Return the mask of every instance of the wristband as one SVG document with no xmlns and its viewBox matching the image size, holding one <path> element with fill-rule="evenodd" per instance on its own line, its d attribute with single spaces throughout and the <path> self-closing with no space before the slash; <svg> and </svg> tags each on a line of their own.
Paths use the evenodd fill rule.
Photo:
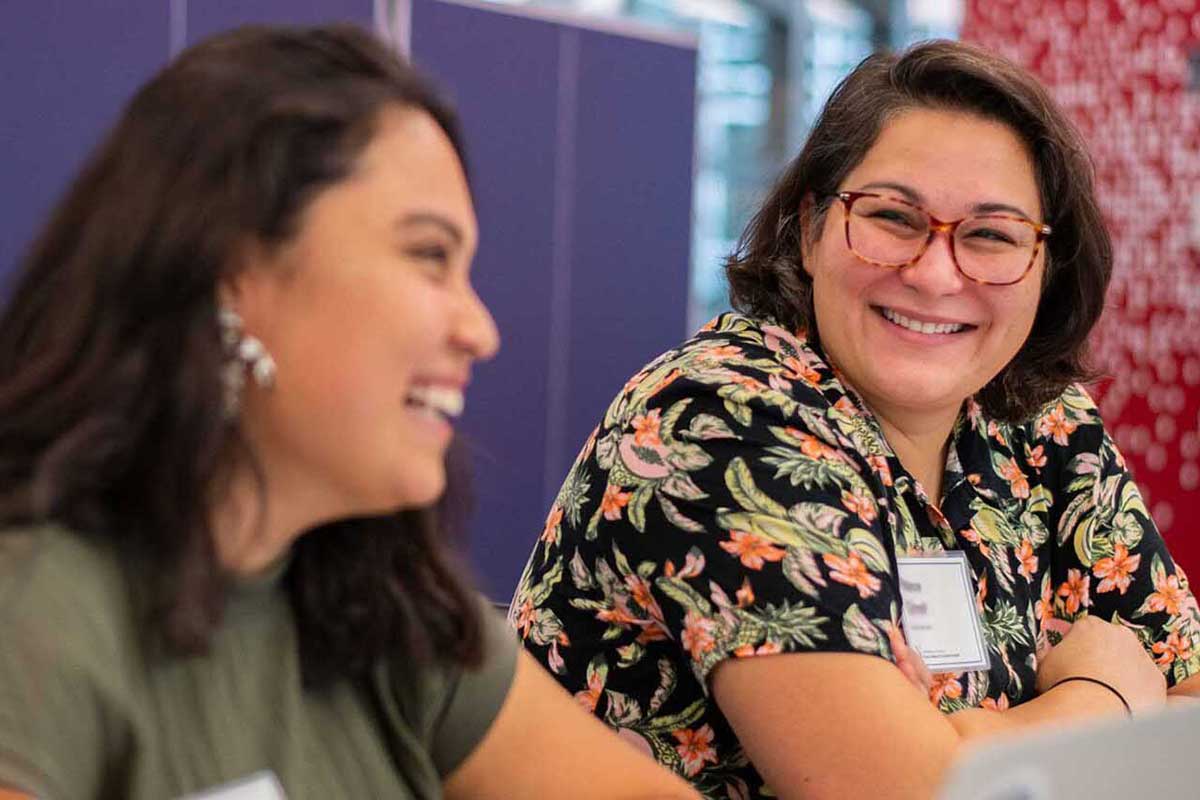
<svg viewBox="0 0 1200 800">
<path fill-rule="evenodd" d="M 1131 708 L 1124 696 L 1113 686 L 1101 680 L 1095 678 L 1083 676 L 1073 676 L 1059 680 L 1046 691 L 1049 691 L 1063 684 L 1073 681 L 1079 681 L 1091 683 L 1098 685 L 1108 690 L 1118 698 L 1124 707 L 1127 716 L 1133 717 Z"/>
</svg>

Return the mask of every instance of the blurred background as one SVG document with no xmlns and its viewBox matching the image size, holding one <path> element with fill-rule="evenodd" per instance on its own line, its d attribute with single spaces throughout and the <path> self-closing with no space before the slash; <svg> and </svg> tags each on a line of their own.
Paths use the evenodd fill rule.
<svg viewBox="0 0 1200 800">
<path fill-rule="evenodd" d="M 629 374 L 728 305 L 720 266 L 774 175 L 797 152 L 816 113 L 838 80 L 866 54 L 932 37 L 963 38 L 997 49 L 1035 71 L 1083 129 L 1095 158 L 1101 198 L 1116 242 L 1116 266 L 1108 311 L 1093 345 L 1107 376 L 1096 388 L 1108 424 L 1135 471 L 1155 518 L 1184 568 L 1200 569 L 1200 0 L 319 0 L 108 0 L 104 5 L 60 0 L 0 0 L 0 177 L 0 293 L 45 214 L 132 91 L 180 49 L 210 33 L 247 22 L 306 24 L 341 19 L 373 27 L 440 79 L 463 113 L 482 235 L 476 280 L 505 337 L 500 357 L 478 369 L 462 428 L 476 467 L 477 512 L 471 538 L 473 563 L 492 598 L 506 601 L 575 452 Z"/>
</svg>

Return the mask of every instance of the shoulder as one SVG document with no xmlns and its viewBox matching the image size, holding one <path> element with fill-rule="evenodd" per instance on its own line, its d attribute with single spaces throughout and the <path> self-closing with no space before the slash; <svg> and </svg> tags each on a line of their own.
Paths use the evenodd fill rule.
<svg viewBox="0 0 1200 800">
<path fill-rule="evenodd" d="M 0 661 L 0 680 L 15 680 L 12 672 L 26 672 L 46 678 L 37 684 L 48 691 L 54 685 L 97 694 L 111 694 L 119 688 L 137 651 L 138 627 L 127 581 L 116 553 L 104 544 L 55 526 L 0 531 L 0 641 L 6 642 Z"/>
<path fill-rule="evenodd" d="M 9 780 L 55 796 L 98 784 L 105 748 L 118 742 L 130 662 L 129 644 L 136 631 L 117 559 L 101 545 L 56 527 L 0 531 L 0 674 L 0 781 Z M 65 752 L 73 754 L 69 763 L 60 758 Z"/>
<path fill-rule="evenodd" d="M 0 531 L 0 626 L 7 628 L 17 624 L 44 630 L 61 638 L 97 630 L 95 622 L 129 610 L 127 585 L 116 552 L 104 544 L 56 526 L 38 526 Z"/>
<path fill-rule="evenodd" d="M 689 408 L 691 417 L 702 409 L 749 428 L 753 419 L 794 418 L 808 410 L 830 408 L 844 393 L 836 376 L 820 352 L 805 339 L 802 332 L 791 332 L 773 323 L 727 312 L 709 322 L 680 346 L 659 356 L 630 378 L 610 406 L 600 428 L 628 426 L 639 416 L 648 415 L 677 417 Z"/>
<path fill-rule="evenodd" d="M 1065 389 L 1063 393 L 1046 404 L 1019 427 L 1025 438 L 1033 444 L 1062 449 L 1078 450 L 1082 448 L 1097 448 L 1104 435 L 1104 427 L 1098 406 L 1085 387 L 1079 384 L 1073 384 Z"/>
</svg>

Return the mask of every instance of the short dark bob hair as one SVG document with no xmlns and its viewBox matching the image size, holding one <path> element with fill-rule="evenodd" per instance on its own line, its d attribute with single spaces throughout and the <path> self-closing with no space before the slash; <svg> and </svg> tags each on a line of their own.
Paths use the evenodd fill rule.
<svg viewBox="0 0 1200 800">
<path fill-rule="evenodd" d="M 868 153 L 886 123 L 904 110 L 926 108 L 959 111 L 1006 124 L 1024 142 L 1031 156 L 1045 220 L 1054 229 L 1046 244 L 1047 267 L 1032 332 L 1018 353 L 976 396 L 986 413 L 996 418 L 1016 422 L 1026 420 L 1073 382 L 1094 378 L 1086 362 L 1086 339 L 1102 312 L 1112 264 L 1111 242 L 1095 197 L 1092 164 L 1080 135 L 1032 74 L 992 52 L 959 42 L 930 41 L 898 54 L 874 54 L 863 61 L 840 83 L 824 107 L 801 153 L 789 164 L 746 229 L 725 268 L 734 307 L 753 316 L 770 318 L 793 329 L 803 329 L 819 340 L 813 305 L 811 280 L 802 265 L 803 229 L 818 237 L 833 194 Z M 810 219 L 802 219 L 801 206 L 812 209 Z"/>
<path fill-rule="evenodd" d="M 462 158 L 457 118 L 429 83 L 373 35 L 349 25 L 309 28 L 247 27 L 214 36 L 185 51 L 138 91 L 107 138 L 94 152 L 29 250 L 0 323 L 0 529 L 54 522 L 115 544 L 126 554 L 153 625 L 173 653 L 202 652 L 221 619 L 226 580 L 218 564 L 209 520 L 210 502 L 238 457 L 256 463 L 237 425 L 223 419 L 221 376 L 224 357 L 216 320 L 217 285 L 239 267 L 233 253 L 249 239 L 271 247 L 290 238 L 312 198 L 349 174 L 385 107 L 405 107 L 426 113 L 442 128 Z M 461 467 L 450 463 L 448 489 L 439 507 L 335 522 L 306 533 L 296 544 L 284 579 L 295 611 L 306 681 L 313 684 L 364 671 L 387 653 L 477 663 L 480 656 L 479 608 L 444 542 L 455 528 Z"/>
</svg>

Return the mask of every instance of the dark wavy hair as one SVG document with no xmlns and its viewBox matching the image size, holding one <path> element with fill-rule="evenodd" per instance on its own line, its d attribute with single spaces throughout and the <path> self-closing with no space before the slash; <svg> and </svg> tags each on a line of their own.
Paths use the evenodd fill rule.
<svg viewBox="0 0 1200 800">
<path fill-rule="evenodd" d="M 870 150 L 884 125 L 897 114 L 912 108 L 953 109 L 1006 124 L 1024 142 L 1031 156 L 1045 219 L 1054 231 L 1047 241 L 1047 266 L 1032 332 L 1018 353 L 976 396 L 986 412 L 997 419 L 1023 421 L 1074 382 L 1095 377 L 1086 362 L 1086 339 L 1102 312 L 1112 264 L 1111 242 L 1095 197 L 1092 164 L 1080 135 L 1032 74 L 996 54 L 960 42 L 930 41 L 898 54 L 875 54 L 865 59 L 840 83 L 827 102 L 799 155 L 789 164 L 747 227 L 724 267 L 734 308 L 754 316 L 768 317 L 794 329 L 805 329 L 819 340 L 813 304 L 811 279 L 802 266 L 803 230 L 818 238 L 833 195 Z"/>
<path fill-rule="evenodd" d="M 381 110 L 396 105 L 424 111 L 438 123 L 463 158 L 457 118 L 428 82 L 370 34 L 347 25 L 308 28 L 246 27 L 211 38 L 187 50 L 138 91 L 114 128 L 88 161 L 28 252 L 0 322 L 0 528 L 53 522 L 114 543 L 137 564 L 138 588 L 171 653 L 202 652 L 220 621 L 227 579 L 218 563 L 208 513 L 234 458 L 254 458 L 237 426 L 223 419 L 220 375 L 224 358 L 215 317 L 217 285 L 236 268 L 233 252 L 247 238 L 273 246 L 293 236 L 303 210 L 320 192 L 346 177 L 371 137 Z M 457 490 L 466 472 L 450 462 L 447 491 L 437 507 L 335 522 L 307 532 L 295 545 L 285 581 L 296 616 L 305 679 L 310 685 L 361 672 L 387 652 L 473 664 L 481 657 L 479 608 L 445 542 L 460 522 Z"/>
</svg>

